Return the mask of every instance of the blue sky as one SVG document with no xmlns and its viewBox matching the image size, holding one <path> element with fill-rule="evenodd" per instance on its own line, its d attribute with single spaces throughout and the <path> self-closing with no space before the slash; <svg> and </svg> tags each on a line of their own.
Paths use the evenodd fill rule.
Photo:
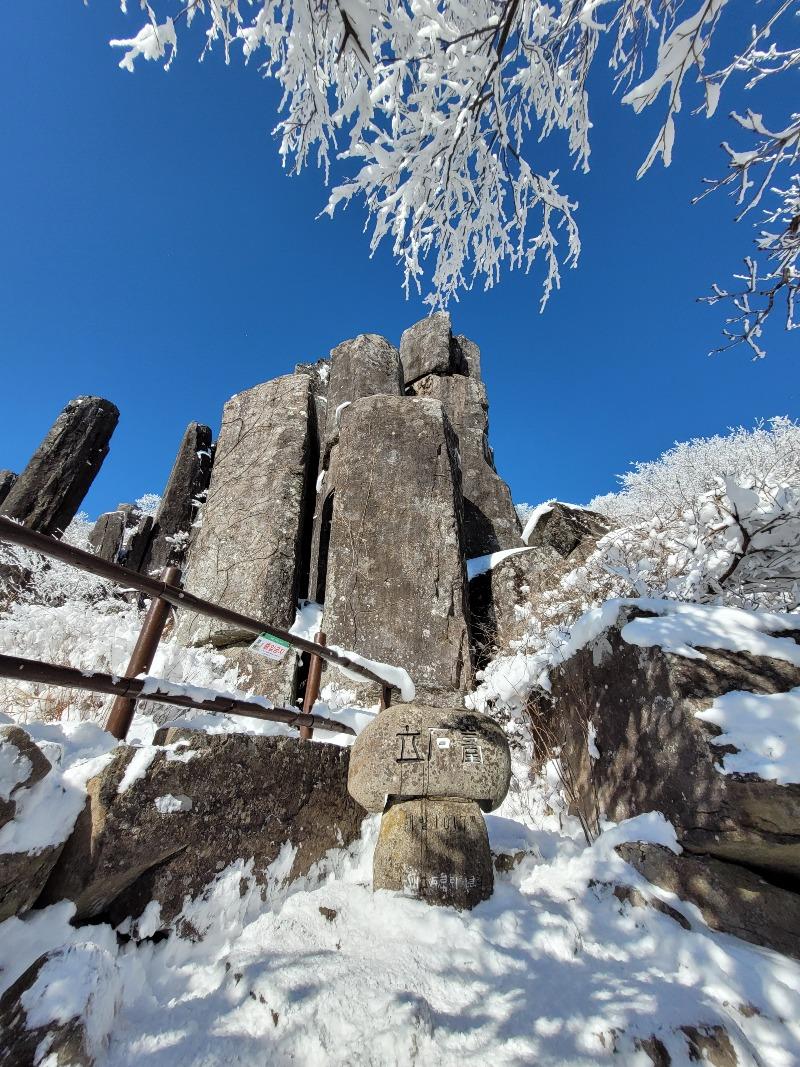
<svg viewBox="0 0 800 1067">
<path fill-rule="evenodd" d="M 120 70 L 106 40 L 138 30 L 138 4 L 126 20 L 113 0 L 63 0 L 54 5 L 14 4 L 6 13 L 0 120 L 3 165 L 0 169 L 0 360 L 0 466 L 20 471 L 59 410 L 72 396 L 93 392 L 115 401 L 122 413 L 109 456 L 84 505 L 92 515 L 163 486 L 185 424 L 193 418 L 218 428 L 222 405 L 231 394 L 326 354 L 338 341 L 362 332 L 378 332 L 394 340 L 426 311 L 419 300 L 406 301 L 388 248 L 370 260 L 361 211 L 355 207 L 331 221 L 314 219 L 327 198 L 318 171 L 289 179 L 282 171 L 270 131 L 275 121 L 276 89 L 238 61 L 226 69 L 218 55 L 200 64 L 187 41 L 170 72 L 142 63 L 134 76 Z M 656 166 L 638 183 L 634 175 L 651 142 L 657 116 L 637 117 L 608 96 L 608 77 L 602 70 L 594 76 L 592 172 L 587 177 L 562 169 L 563 184 L 580 202 L 583 256 L 541 316 L 536 278 L 510 274 L 491 292 L 473 291 L 451 308 L 455 328 L 480 343 L 491 404 L 491 435 L 498 465 L 518 502 L 557 497 L 579 503 L 610 489 L 631 460 L 653 458 L 675 441 L 778 414 L 799 415 L 798 337 L 773 331 L 768 359 L 754 364 L 743 350 L 708 358 L 719 339 L 720 313 L 694 302 L 715 280 L 726 281 L 750 246 L 751 230 L 733 224 L 734 205 L 722 195 L 690 207 L 703 175 L 718 174 L 724 165 L 718 142 L 732 133 L 723 115 L 712 122 L 683 115 L 673 167 Z M 561 159 L 556 143 L 547 150 L 550 161 Z"/>
</svg>

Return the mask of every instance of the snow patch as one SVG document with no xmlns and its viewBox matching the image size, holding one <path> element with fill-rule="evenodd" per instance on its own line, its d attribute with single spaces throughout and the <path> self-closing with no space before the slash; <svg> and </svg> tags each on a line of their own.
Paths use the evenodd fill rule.
<svg viewBox="0 0 800 1067">
<path fill-rule="evenodd" d="M 740 751 L 724 754 L 722 772 L 726 774 L 754 774 L 766 781 L 774 781 L 780 784 L 800 783 L 800 687 L 787 692 L 767 695 L 741 691 L 732 691 L 717 697 L 710 708 L 695 713 L 696 717 L 720 728 L 724 732 L 712 739 L 711 743 L 720 746 L 732 745 Z"/>
</svg>

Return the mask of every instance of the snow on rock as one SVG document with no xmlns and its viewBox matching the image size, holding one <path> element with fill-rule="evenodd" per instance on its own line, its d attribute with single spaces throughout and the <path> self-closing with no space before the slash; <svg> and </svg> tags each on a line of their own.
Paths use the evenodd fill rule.
<svg viewBox="0 0 800 1067">
<path fill-rule="evenodd" d="M 289 632 L 294 635 L 310 641 L 316 641 L 316 636 L 322 629 L 323 606 L 313 601 L 300 600 L 295 620 L 291 627 Z"/>
<path fill-rule="evenodd" d="M 510 557 L 534 550 L 531 548 L 515 548 L 500 551 L 474 558 L 466 561 L 467 577 L 469 581 L 490 571 L 504 560 Z"/>
<path fill-rule="evenodd" d="M 541 651 L 497 657 L 478 675 L 479 687 L 466 698 L 466 706 L 480 710 L 496 707 L 516 712 L 522 709 L 535 685 L 550 690 L 549 670 L 565 662 L 614 624 L 622 608 L 629 607 L 648 613 L 650 617 L 634 618 L 622 628 L 622 637 L 626 642 L 643 647 L 660 646 L 667 652 L 695 659 L 703 659 L 702 647 L 770 657 L 800 665 L 800 646 L 790 637 L 775 636 L 783 633 L 800 630 L 800 613 L 755 612 L 737 608 L 648 598 L 616 598 L 584 612 L 566 632 L 558 631 L 550 634 Z"/>
<path fill-rule="evenodd" d="M 85 803 L 86 783 L 103 769 L 110 760 L 117 741 L 93 723 L 70 723 L 57 726 L 38 723 L 25 724 L 24 728 L 41 748 L 53 765 L 45 777 L 31 787 L 18 790 L 14 796 L 16 807 L 15 817 L 0 830 L 0 852 L 7 853 L 25 852 L 35 854 L 63 842 L 69 835 Z"/>
<path fill-rule="evenodd" d="M 729 692 L 717 697 L 710 708 L 696 713 L 696 717 L 720 728 L 723 733 L 713 738 L 712 744 L 722 746 L 732 745 L 739 751 L 724 754 L 722 770 L 724 774 L 755 774 L 764 780 L 787 784 L 800 783 L 800 687 L 784 693 L 765 694 L 737 691 Z"/>
<path fill-rule="evenodd" d="M 365 657 L 336 645 L 332 644 L 328 646 L 331 650 L 349 658 L 355 663 L 369 669 L 386 683 L 395 687 L 400 691 L 402 702 L 412 702 L 416 694 L 416 686 L 405 669 Z M 359 685 L 363 685 L 364 681 L 363 677 L 341 666 L 334 664 L 341 673 Z"/>
<path fill-rule="evenodd" d="M 177 796 L 170 794 L 157 797 L 154 801 L 155 806 L 161 814 L 169 814 L 188 811 L 192 809 L 193 803 L 190 797 L 182 794 Z"/>
<path fill-rule="evenodd" d="M 522 534 L 522 539 L 527 546 L 529 539 L 542 517 L 552 511 L 555 499 L 538 505 L 532 509 L 528 515 Z"/>
</svg>

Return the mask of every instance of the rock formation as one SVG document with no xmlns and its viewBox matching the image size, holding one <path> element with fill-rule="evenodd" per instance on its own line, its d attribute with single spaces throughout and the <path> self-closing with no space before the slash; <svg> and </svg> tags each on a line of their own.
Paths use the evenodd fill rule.
<svg viewBox="0 0 800 1067">
<path fill-rule="evenodd" d="M 301 587 L 304 543 L 311 533 L 307 502 L 317 465 L 317 429 L 311 376 L 289 374 L 232 397 L 225 406 L 208 493 L 197 535 L 188 558 L 183 584 L 191 593 L 286 629 L 294 621 L 298 597 L 306 592 Z M 221 625 L 208 618 L 181 613 L 178 619 L 179 638 L 192 644 L 212 643 L 251 673 L 251 686 L 278 703 L 294 700 L 296 657 L 290 652 L 282 664 L 272 665 L 247 652 L 254 635 Z"/>
<path fill-rule="evenodd" d="M 747 653 L 702 648 L 702 658 L 691 658 L 625 642 L 620 631 L 642 609 L 622 607 L 617 622 L 551 673 L 552 694 L 539 694 L 532 704 L 533 727 L 543 755 L 558 749 L 569 785 L 572 807 L 596 833 L 598 815 L 618 822 L 646 812 L 660 811 L 676 829 L 679 843 L 697 862 L 681 857 L 652 863 L 667 888 L 680 884 L 691 889 L 688 898 L 714 911 L 721 928 L 737 933 L 746 927 L 736 913 L 749 899 L 755 908 L 781 896 L 769 886 L 754 893 L 751 869 L 757 870 L 771 883 L 795 882 L 800 874 L 800 785 L 765 780 L 754 774 L 724 774 L 720 763 L 726 750 L 712 744 L 718 731 L 696 715 L 726 692 L 780 693 L 800 686 L 800 668 L 788 662 Z M 797 933 L 787 929 L 781 952 L 792 939 L 797 951 Z M 701 870 L 706 886 L 697 879 Z"/>
<path fill-rule="evenodd" d="M 12 838 L 12 843 L 8 845 L 0 843 L 0 923 L 11 916 L 26 912 L 34 905 L 63 847 L 63 842 L 49 844 L 43 848 L 24 850 Z M 0 828 L 5 827 L 15 818 L 19 801 L 52 771 L 51 763 L 23 729 L 9 725 L 0 727 L 0 763 L 5 771 L 4 780 L 14 782 L 7 796 L 0 796 Z"/>
<path fill-rule="evenodd" d="M 192 421 L 186 429 L 152 525 L 152 532 L 143 557 L 135 568 L 159 574 L 167 565 L 182 565 L 193 524 L 209 487 L 213 457 L 211 428 Z"/>
<path fill-rule="evenodd" d="M 101 398 L 83 396 L 71 401 L 58 418 L 0 505 L 0 514 L 11 517 L 42 533 L 60 536 L 74 517 L 109 451 L 109 442 L 120 414 L 115 405 Z"/>
<path fill-rule="evenodd" d="M 347 845 L 358 836 L 364 813 L 347 795 L 348 749 L 322 743 L 306 744 L 293 738 L 172 731 L 167 738 L 171 746 L 157 750 L 144 775 L 127 784 L 122 781 L 138 750 L 122 745 L 103 772 L 89 782 L 87 806 L 45 888 L 42 903 L 68 899 L 75 901 L 78 919 L 113 910 L 115 918 L 138 917 L 150 900 L 158 901 L 164 925 L 180 913 L 185 897 L 197 895 L 224 867 L 240 858 L 253 858 L 255 876 L 261 879 L 283 845 L 290 841 L 296 850 L 290 874 L 291 879 L 306 873 L 330 848 Z"/>
<path fill-rule="evenodd" d="M 5 500 L 17 480 L 17 475 L 8 469 L 4 469 L 0 471 L 0 505 Z"/>
<path fill-rule="evenodd" d="M 405 332 L 401 342 L 401 355 L 407 389 L 415 395 L 438 399 L 443 405 L 459 439 L 464 505 L 465 550 L 468 559 L 520 545 L 520 524 L 507 486 L 497 474 L 488 440 L 488 401 L 485 387 L 480 376 L 480 353 L 478 347 L 466 338 L 452 336 L 449 314 L 441 312 L 421 321 Z"/>
</svg>

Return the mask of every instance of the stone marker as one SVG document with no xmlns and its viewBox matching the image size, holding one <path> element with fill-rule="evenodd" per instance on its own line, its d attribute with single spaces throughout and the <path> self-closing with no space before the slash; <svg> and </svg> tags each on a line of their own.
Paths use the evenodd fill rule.
<svg viewBox="0 0 800 1067">
<path fill-rule="evenodd" d="M 109 451 L 109 441 L 118 421 L 119 411 L 112 402 L 96 397 L 82 396 L 71 401 L 58 418 L 0 506 L 0 514 L 13 518 L 42 533 L 60 536 L 74 517 Z"/>
<path fill-rule="evenodd" d="M 510 759 L 509 748 L 502 728 L 488 716 L 467 710 L 444 709 L 414 704 L 396 704 L 378 715 L 356 739 L 351 751 L 348 789 L 357 802 L 371 812 L 383 812 L 386 798 L 439 797 L 457 797 L 477 802 L 482 810 L 491 811 L 500 805 L 507 793 L 510 780 Z"/>
<path fill-rule="evenodd" d="M 493 868 L 486 827 L 480 808 L 475 802 L 451 798 L 431 800 L 423 799 L 400 801 L 389 807 L 383 816 L 373 862 L 373 888 L 406 892 L 431 904 L 470 908 L 491 896 L 493 888 Z"/>
<path fill-rule="evenodd" d="M 373 888 L 404 891 L 430 903 L 469 908 L 490 896 L 493 888 L 493 865 L 482 811 L 493 811 L 505 798 L 510 781 L 510 753 L 504 732 L 491 718 L 473 712 L 410 704 L 394 706 L 380 713 L 357 738 L 351 751 L 348 788 L 352 797 L 369 811 L 384 813 L 373 863 Z"/>
<path fill-rule="evenodd" d="M 458 442 L 440 403 L 421 398 L 378 396 L 356 400 L 342 412 L 341 429 L 326 487 L 333 496 L 323 625 L 329 642 L 373 659 L 405 668 L 416 683 L 419 698 L 437 704 L 462 703 L 461 695 L 470 684 L 471 670 L 466 603 Z"/>
<path fill-rule="evenodd" d="M 153 523 L 151 541 L 139 566 L 147 572 L 159 573 L 168 565 L 182 565 L 188 545 L 188 538 L 199 507 L 199 500 L 208 490 L 212 466 L 212 432 L 210 427 L 192 421 L 186 428 Z"/>
<path fill-rule="evenodd" d="M 437 312 L 423 319 L 406 330 L 401 337 L 400 353 L 405 384 L 409 385 L 427 374 L 445 375 L 454 374 L 467 374 L 469 369 L 466 358 L 459 345 L 452 336 L 450 316 L 447 312 Z"/>
<path fill-rule="evenodd" d="M 310 376 L 289 375 L 265 383 L 232 397 L 225 406 L 208 493 L 198 534 L 191 544 L 183 586 L 198 596 L 287 630 L 294 621 L 302 566 L 302 540 L 307 534 L 306 495 L 314 490 L 307 482 L 315 476 L 310 467 L 317 446 L 316 425 Z M 255 635 L 206 617 L 179 611 L 177 635 L 182 642 L 199 645 L 212 642 L 251 677 L 242 683 L 278 703 L 294 701 L 295 654 L 290 650 L 282 663 L 272 663 L 247 650 Z"/>
<path fill-rule="evenodd" d="M 4 469 L 0 471 L 0 504 L 4 501 L 10 491 L 17 480 L 17 475 L 8 469 Z"/>
</svg>

